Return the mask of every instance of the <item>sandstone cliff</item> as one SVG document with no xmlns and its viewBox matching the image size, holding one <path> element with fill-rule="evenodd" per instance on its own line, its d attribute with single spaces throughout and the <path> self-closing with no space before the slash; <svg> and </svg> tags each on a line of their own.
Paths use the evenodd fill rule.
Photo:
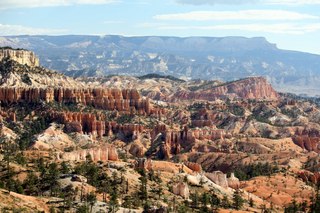
<svg viewBox="0 0 320 213">
<path fill-rule="evenodd" d="M 174 130 L 168 129 L 166 125 L 159 124 L 150 132 L 151 138 L 153 142 L 160 133 L 164 139 L 164 143 L 160 147 L 161 156 L 165 159 L 170 159 L 172 154 L 179 154 L 182 148 L 187 149 L 191 149 L 194 144 L 195 144 L 197 140 L 214 140 L 223 139 L 230 136 L 222 129 L 218 129 L 214 126 L 210 127 L 191 129 L 185 127 L 181 130 Z"/>
<path fill-rule="evenodd" d="M 88 155 L 89 156 L 90 156 L 93 161 L 96 162 L 100 161 L 105 162 L 110 160 L 111 161 L 117 161 L 118 159 L 118 154 L 116 148 L 113 146 L 107 145 L 99 147 L 88 149 L 74 151 L 72 152 L 65 152 L 58 156 L 58 160 L 59 159 L 66 161 L 85 161 Z"/>
<path fill-rule="evenodd" d="M 7 48 L 0 48 L 0 61 L 4 58 L 9 58 L 19 63 L 24 65 L 25 64 L 32 67 L 39 66 L 39 59 L 35 54 L 34 52 L 26 50 L 15 49 Z"/>
<path fill-rule="evenodd" d="M 173 185 L 172 190 L 173 193 L 182 197 L 185 199 L 189 199 L 189 188 L 187 184 L 182 182 L 180 182 L 178 183 Z"/>
<path fill-rule="evenodd" d="M 202 100 L 213 101 L 219 99 L 224 99 L 231 98 L 229 99 L 238 98 L 245 99 L 268 100 L 273 100 L 278 98 L 279 96 L 277 93 L 267 81 L 264 77 L 251 77 L 244 79 L 219 85 L 209 89 L 199 89 L 195 91 L 189 91 L 187 90 L 176 92 L 172 98 L 174 100 L 191 100 L 189 99 L 198 100 Z"/>
<path fill-rule="evenodd" d="M 49 103 L 55 101 L 59 103 L 63 103 L 67 104 L 71 103 L 78 104 L 82 104 L 86 106 L 92 106 L 98 109 L 111 110 L 123 111 L 124 112 L 142 114 L 150 114 L 151 110 L 149 100 L 141 98 L 141 97 L 137 90 L 132 89 L 132 90 L 107 89 L 101 88 L 85 88 L 81 89 L 71 88 L 48 88 L 14 87 L 0 87 L 0 101 L 7 104 L 24 102 L 31 103 L 39 103 L 42 101 Z"/>
<path fill-rule="evenodd" d="M 320 131 L 317 129 L 303 128 L 297 128 L 297 129 L 294 136 L 292 138 L 293 142 L 302 148 L 307 150 L 309 151 L 313 151 L 319 153 L 320 153 Z"/>
<path fill-rule="evenodd" d="M 125 76 L 116 76 L 105 79 L 90 79 L 86 80 L 89 85 L 96 85 L 111 86 L 119 88 L 134 88 L 142 92 L 144 96 L 151 98 L 149 99 L 170 102 L 177 102 L 183 100 L 189 101 L 202 100 L 213 101 L 217 99 L 225 99 L 229 98 L 242 99 L 273 100 L 280 97 L 264 77 L 251 77 L 231 82 L 224 83 L 216 81 L 203 81 L 197 80 L 182 82 L 184 81 L 175 81 L 168 79 L 157 78 L 147 79 L 142 79 Z"/>
</svg>

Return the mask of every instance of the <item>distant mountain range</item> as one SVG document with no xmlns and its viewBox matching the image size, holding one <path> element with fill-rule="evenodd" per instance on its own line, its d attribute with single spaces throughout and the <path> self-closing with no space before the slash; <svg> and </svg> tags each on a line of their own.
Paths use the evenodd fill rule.
<svg viewBox="0 0 320 213">
<path fill-rule="evenodd" d="M 75 77 L 85 76 L 128 75 L 139 76 L 151 73 L 174 76 L 183 79 L 200 79 L 229 81 L 251 76 L 266 76 L 269 81 L 278 91 L 315 96 L 319 95 L 320 87 L 320 55 L 278 49 L 275 44 L 271 44 L 264 38 L 224 37 L 220 38 L 210 37 L 190 37 L 186 38 L 149 36 L 145 37 L 126 37 L 114 35 L 104 36 L 68 35 L 70 36 L 14 36 L 0 37 L 0 46 L 9 46 L 28 49 L 34 51 L 40 58 L 40 62 L 43 66 L 60 71 L 67 75 Z"/>
</svg>

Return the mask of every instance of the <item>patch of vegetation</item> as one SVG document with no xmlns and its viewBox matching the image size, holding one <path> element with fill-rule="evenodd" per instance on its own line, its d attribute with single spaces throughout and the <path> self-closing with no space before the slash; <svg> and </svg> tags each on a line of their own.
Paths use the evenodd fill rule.
<svg viewBox="0 0 320 213">
<path fill-rule="evenodd" d="M 215 81 L 205 81 L 205 82 L 201 84 L 196 86 L 191 86 L 187 88 L 191 91 L 196 91 L 200 89 L 206 89 L 204 88 L 208 89 L 213 88 L 220 85 L 214 85 Z"/>
<path fill-rule="evenodd" d="M 23 74 L 21 78 L 22 82 L 23 82 L 28 85 L 32 85 L 32 82 L 28 74 L 26 73 L 24 74 Z"/>
<path fill-rule="evenodd" d="M 273 110 L 264 110 L 260 108 L 253 110 L 252 115 L 251 114 L 248 118 L 250 121 L 250 119 L 254 119 L 259 122 L 264 123 L 270 124 L 271 126 L 271 121 L 270 123 L 269 118 L 276 115 L 276 112 Z"/>
<path fill-rule="evenodd" d="M 193 103 L 193 104 L 188 106 L 188 111 L 194 111 L 205 108 L 206 106 L 206 104 L 202 102 L 197 102 Z"/>
<path fill-rule="evenodd" d="M 185 82 L 184 80 L 177 78 L 173 76 L 168 75 L 164 76 L 159 74 L 148 74 L 138 77 L 138 79 L 142 80 L 155 78 L 162 79 L 167 79 L 178 82 Z"/>
<path fill-rule="evenodd" d="M 233 105 L 229 108 L 231 113 L 237 116 L 244 116 L 245 110 L 243 107 L 237 105 Z"/>
<path fill-rule="evenodd" d="M 14 48 L 10 46 L 2 46 L 4 47 L 0 47 L 1 50 L 8 50 L 6 49 L 13 50 L 26 50 L 22 48 Z"/>
<path fill-rule="evenodd" d="M 116 119 L 117 124 L 118 123 L 121 124 L 132 123 L 132 121 L 134 117 L 133 115 L 124 114 L 120 116 Z"/>
<path fill-rule="evenodd" d="M 49 127 L 49 126 L 52 121 L 48 116 L 40 116 L 35 120 L 27 121 L 23 126 L 26 128 L 22 131 L 18 140 L 19 149 L 24 150 L 29 147 L 33 143 L 35 135 L 40 133 Z"/>
<path fill-rule="evenodd" d="M 289 109 L 283 108 L 282 110 L 281 108 L 281 113 L 288 116 L 288 117 L 293 118 L 297 118 L 298 116 L 298 115 L 297 111 L 293 110 L 294 109 Z"/>
<path fill-rule="evenodd" d="M 233 171 L 236 177 L 238 177 L 241 181 L 250 179 L 257 176 L 268 176 L 273 174 L 279 171 L 279 167 L 276 165 L 272 165 L 267 162 L 268 163 L 263 163 L 265 164 L 258 162 L 260 163 L 254 164 L 253 164 L 237 166 Z"/>
</svg>

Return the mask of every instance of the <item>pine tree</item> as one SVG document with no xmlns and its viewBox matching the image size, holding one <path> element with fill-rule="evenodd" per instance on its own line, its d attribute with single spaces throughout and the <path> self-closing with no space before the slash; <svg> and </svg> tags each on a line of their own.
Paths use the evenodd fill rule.
<svg viewBox="0 0 320 213">
<path fill-rule="evenodd" d="M 214 210 L 219 206 L 221 202 L 217 195 L 215 194 L 211 194 L 210 202 L 212 207 Z"/>
<path fill-rule="evenodd" d="M 13 178 L 14 174 L 14 171 L 11 170 L 10 165 L 10 164 L 13 160 L 16 153 L 18 147 L 17 146 L 14 141 L 10 141 L 9 139 L 5 137 L 1 137 L 0 140 L 0 144 L 3 156 L 3 161 L 5 162 L 6 174 L 4 179 L 5 187 L 9 190 L 9 194 L 12 190 L 15 191 L 15 186 Z"/>
<path fill-rule="evenodd" d="M 87 195 L 86 199 L 90 206 L 90 213 L 92 212 L 94 204 L 95 204 L 97 200 L 96 196 L 92 191 L 91 193 Z"/>
<path fill-rule="evenodd" d="M 60 170 L 62 174 L 68 174 L 70 171 L 69 165 L 64 161 L 63 161 L 60 166 Z"/>
<path fill-rule="evenodd" d="M 118 180 L 120 179 L 119 178 L 116 172 L 113 172 L 112 175 L 110 196 L 109 206 L 110 206 L 109 212 L 113 212 L 111 213 L 117 212 L 119 206 L 118 202 L 119 196 L 119 189 L 118 185 L 122 182 Z"/>
<path fill-rule="evenodd" d="M 201 212 L 209 212 L 208 204 L 210 203 L 210 195 L 208 193 L 204 192 L 201 196 L 200 200 L 202 205 L 201 206 Z"/>
<path fill-rule="evenodd" d="M 146 172 L 143 170 L 142 169 L 141 176 L 140 178 L 139 176 L 140 184 L 139 191 L 138 193 L 141 200 L 145 202 L 143 203 L 146 204 L 148 197 L 148 191 L 147 189 L 148 181 Z"/>
<path fill-rule="evenodd" d="M 231 206 L 230 202 L 227 196 L 225 195 L 224 194 L 222 201 L 221 202 L 221 206 L 224 208 L 230 208 Z"/>
<path fill-rule="evenodd" d="M 241 194 L 240 190 L 238 189 L 234 192 L 233 199 L 233 208 L 237 209 L 237 210 L 241 209 L 245 201 L 242 197 Z"/>
<path fill-rule="evenodd" d="M 311 197 L 310 212 L 312 213 L 316 213 L 320 212 L 320 185 L 319 183 L 316 187 L 316 194 L 315 192 L 314 196 Z"/>
<path fill-rule="evenodd" d="M 199 196 L 197 190 L 196 192 L 191 194 L 190 197 L 192 201 L 192 208 L 198 208 L 199 204 Z"/>
<path fill-rule="evenodd" d="M 33 173 L 35 172 L 32 172 L 28 173 L 27 177 L 24 181 L 22 185 L 23 185 L 23 189 L 24 188 L 27 195 L 37 196 L 39 193 L 39 184 L 40 186 L 39 178 Z"/>
</svg>

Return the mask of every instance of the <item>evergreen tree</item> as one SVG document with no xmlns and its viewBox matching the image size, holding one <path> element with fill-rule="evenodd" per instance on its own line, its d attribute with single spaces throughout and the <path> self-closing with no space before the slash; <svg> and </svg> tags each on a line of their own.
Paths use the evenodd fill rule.
<svg viewBox="0 0 320 213">
<path fill-rule="evenodd" d="M 92 191 L 91 193 L 87 195 L 86 199 L 90 206 L 90 213 L 92 212 L 94 204 L 95 204 L 97 200 L 96 196 Z"/>
<path fill-rule="evenodd" d="M 145 204 L 146 204 L 148 197 L 148 192 L 147 188 L 148 180 L 146 172 L 143 170 L 142 169 L 141 176 L 140 178 L 139 176 L 140 183 L 139 190 L 138 195 L 139 193 L 139 197 L 144 203 Z"/>
<path fill-rule="evenodd" d="M 316 213 L 320 212 L 320 191 L 319 187 L 320 189 L 320 185 L 319 183 L 316 187 L 316 194 L 315 192 L 314 196 L 311 197 L 310 212 L 312 213 Z"/>
<path fill-rule="evenodd" d="M 26 179 L 24 181 L 22 185 L 23 185 L 23 189 L 24 188 L 27 195 L 36 196 L 39 194 L 39 184 L 40 186 L 39 178 L 33 173 L 35 172 L 29 172 Z"/>
<path fill-rule="evenodd" d="M 9 139 L 5 137 L 1 137 L 0 140 L 1 152 L 3 155 L 3 160 L 5 164 L 5 168 L 6 172 L 4 177 L 3 175 L 3 180 L 5 188 L 9 191 L 9 194 L 11 191 L 15 191 L 15 181 L 13 180 L 14 172 L 10 167 L 10 163 L 13 162 L 14 158 L 16 154 L 17 148 L 18 148 L 14 141 L 10 141 Z"/>
<path fill-rule="evenodd" d="M 252 207 L 254 206 L 254 202 L 252 198 L 253 197 L 250 197 L 249 202 L 249 206 Z"/>
<path fill-rule="evenodd" d="M 210 202 L 211 197 L 210 194 L 209 194 L 205 192 L 201 195 L 201 196 L 200 200 L 202 205 L 201 206 L 201 212 L 210 212 L 208 206 L 208 205 Z"/>
<path fill-rule="evenodd" d="M 242 208 L 245 201 L 242 197 L 241 194 L 240 190 L 238 189 L 234 192 L 233 199 L 233 206 L 232 204 L 233 208 L 234 208 L 238 210 Z"/>
<path fill-rule="evenodd" d="M 64 205 L 66 209 L 70 209 L 72 205 L 72 203 L 75 199 L 75 190 L 74 190 L 72 185 L 69 185 L 65 187 L 62 191 L 62 197 L 64 200 Z"/>
<path fill-rule="evenodd" d="M 230 202 L 227 196 L 225 195 L 224 194 L 222 201 L 221 202 L 221 206 L 224 208 L 230 208 L 231 206 Z"/>
<path fill-rule="evenodd" d="M 89 211 L 89 207 L 88 209 L 87 205 L 82 205 L 78 207 L 76 211 L 76 213 L 88 213 Z"/>
<path fill-rule="evenodd" d="M 60 190 L 60 186 L 58 180 L 60 174 L 57 163 L 52 163 L 50 164 L 49 164 L 48 168 L 44 170 L 44 174 L 41 174 L 41 182 L 40 180 L 42 190 L 45 190 L 49 189 L 50 191 L 50 196 L 56 196 Z"/>
<path fill-rule="evenodd" d="M 118 201 L 120 192 L 119 188 L 119 184 L 121 184 L 121 179 L 119 182 L 119 178 L 117 172 L 113 172 L 112 175 L 110 191 L 110 199 L 109 203 L 110 209 L 109 207 L 109 212 L 113 212 L 111 213 L 117 212 L 119 205 Z"/>
<path fill-rule="evenodd" d="M 193 207 L 191 208 L 196 208 L 196 210 L 199 206 L 199 195 L 197 191 L 196 191 L 190 195 L 190 197 L 192 201 L 191 206 Z"/>
<path fill-rule="evenodd" d="M 69 165 L 64 161 L 63 161 L 60 166 L 60 170 L 62 174 L 68 174 L 70 171 Z"/>
<path fill-rule="evenodd" d="M 211 197 L 210 201 L 211 205 L 214 210 L 219 206 L 221 202 L 217 195 L 213 193 L 212 195 L 211 193 Z"/>
<path fill-rule="evenodd" d="M 106 201 L 106 197 L 107 193 L 111 192 L 111 180 L 109 176 L 105 173 L 102 173 L 99 175 L 98 182 L 99 183 L 97 188 L 99 193 L 102 193 L 102 198 L 105 203 Z"/>
</svg>

